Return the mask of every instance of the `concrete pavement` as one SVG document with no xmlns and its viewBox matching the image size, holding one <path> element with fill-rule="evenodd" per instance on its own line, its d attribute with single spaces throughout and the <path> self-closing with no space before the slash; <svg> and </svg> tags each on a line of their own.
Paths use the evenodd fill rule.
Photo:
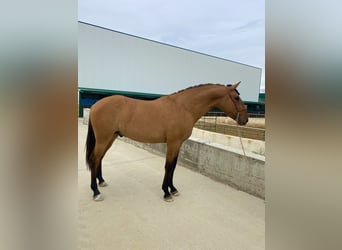
<svg viewBox="0 0 342 250">
<path fill-rule="evenodd" d="M 163 201 L 163 193 L 161 189 L 161 185 L 164 173 L 164 158 L 150 153 L 117 139 L 103 160 L 103 176 L 109 186 L 100 189 L 105 200 L 101 202 L 93 202 L 92 197 L 92 192 L 90 188 L 90 172 L 86 169 L 85 158 L 85 141 L 87 128 L 79 118 L 79 136 L 78 140 L 79 148 L 78 173 L 79 201 L 79 249 L 231 249 L 235 250 L 244 249 L 265 249 L 265 209 L 264 200 L 234 189 L 226 185 L 216 182 L 209 178 L 178 165 L 175 172 L 174 183 L 181 195 L 174 198 L 173 202 L 168 203 Z"/>
</svg>

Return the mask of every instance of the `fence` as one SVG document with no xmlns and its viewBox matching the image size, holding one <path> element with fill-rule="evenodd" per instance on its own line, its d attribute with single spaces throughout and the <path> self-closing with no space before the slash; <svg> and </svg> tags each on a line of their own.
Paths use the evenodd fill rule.
<svg viewBox="0 0 342 250">
<path fill-rule="evenodd" d="M 240 136 L 246 138 L 254 139 L 259 140 L 265 140 L 265 128 L 258 128 L 247 126 L 239 126 L 232 124 L 227 123 L 222 121 L 223 116 L 224 118 L 224 113 L 218 112 L 209 112 L 196 122 L 195 126 L 196 128 L 203 129 L 209 131 L 225 134 L 236 136 Z M 250 115 L 250 117 L 256 117 L 251 115 Z"/>
</svg>

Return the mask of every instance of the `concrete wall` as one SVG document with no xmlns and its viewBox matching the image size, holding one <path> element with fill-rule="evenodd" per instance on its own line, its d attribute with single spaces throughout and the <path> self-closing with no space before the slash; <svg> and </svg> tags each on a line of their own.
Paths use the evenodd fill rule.
<svg viewBox="0 0 342 250">
<path fill-rule="evenodd" d="M 250 152 L 246 152 L 247 156 L 244 156 L 241 150 L 225 146 L 215 143 L 208 143 L 200 139 L 192 138 L 183 143 L 178 159 L 178 163 L 193 170 L 197 171 L 213 179 L 229 185 L 237 189 L 261 198 L 265 199 L 265 157 Z M 120 139 L 153 153 L 154 153 L 164 156 L 166 151 L 166 144 L 162 143 L 158 144 L 140 143 L 124 137 Z"/>
</svg>

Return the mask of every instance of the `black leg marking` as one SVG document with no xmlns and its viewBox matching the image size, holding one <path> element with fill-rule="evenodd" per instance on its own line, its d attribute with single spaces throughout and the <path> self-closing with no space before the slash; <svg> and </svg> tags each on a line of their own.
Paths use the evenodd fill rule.
<svg viewBox="0 0 342 250">
<path fill-rule="evenodd" d="M 176 166 L 178 157 L 177 155 L 173 161 L 172 165 L 172 169 L 170 181 L 170 185 L 169 185 L 171 192 L 172 195 L 178 195 L 178 191 L 177 190 L 174 186 L 173 183 L 173 179 L 174 173 Z"/>
<path fill-rule="evenodd" d="M 171 194 L 175 194 L 174 195 L 178 193 L 177 189 L 174 187 L 173 182 L 173 174 L 176 166 L 177 160 L 177 156 L 169 163 L 170 162 L 166 162 L 165 167 L 165 174 L 163 182 L 162 189 L 164 192 L 164 199 L 167 200 L 172 199 L 171 196 Z M 169 189 L 170 187 L 171 192 L 170 194 Z"/>
<path fill-rule="evenodd" d="M 93 191 L 93 195 L 94 199 L 97 195 L 101 194 L 100 193 L 97 186 L 96 178 L 97 172 L 96 174 L 96 169 L 92 169 L 91 172 L 91 184 L 90 186 Z"/>
<path fill-rule="evenodd" d="M 171 172 L 168 164 L 166 164 L 165 169 L 165 174 L 163 182 L 162 189 L 164 192 L 164 199 L 167 199 L 171 197 L 171 195 L 168 189 L 169 185 L 169 180 L 171 176 Z"/>
<path fill-rule="evenodd" d="M 101 159 L 97 172 L 97 178 L 99 182 L 100 186 L 102 185 L 100 184 L 105 182 L 105 181 L 102 176 L 102 161 Z"/>
</svg>

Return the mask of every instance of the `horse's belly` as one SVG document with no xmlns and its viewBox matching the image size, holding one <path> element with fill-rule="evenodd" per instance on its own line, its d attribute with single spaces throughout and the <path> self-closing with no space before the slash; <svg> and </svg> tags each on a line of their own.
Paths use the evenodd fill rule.
<svg viewBox="0 0 342 250">
<path fill-rule="evenodd" d="M 156 128 L 151 127 L 149 128 L 137 128 L 129 129 L 123 133 L 123 136 L 125 136 L 129 138 L 140 142 L 147 143 L 162 143 L 166 142 L 166 134 L 163 130 Z"/>
</svg>

